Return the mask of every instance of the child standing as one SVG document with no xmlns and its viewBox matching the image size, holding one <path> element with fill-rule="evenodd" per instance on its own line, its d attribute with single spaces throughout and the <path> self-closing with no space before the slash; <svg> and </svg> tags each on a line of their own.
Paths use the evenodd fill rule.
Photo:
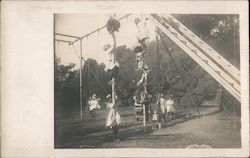
<svg viewBox="0 0 250 158">
<path fill-rule="evenodd" d="M 174 118 L 174 114 L 176 110 L 175 109 L 174 105 L 173 96 L 169 96 L 171 97 L 166 101 L 167 111 L 168 114 L 171 114 L 172 117 L 170 118 Z"/>
<path fill-rule="evenodd" d="M 152 129 L 155 130 L 157 129 L 156 124 L 158 123 L 159 117 L 159 108 L 156 101 L 156 97 L 155 99 L 153 96 L 152 101 L 149 105 L 149 112 L 152 116 L 152 120 L 153 124 Z"/>
<path fill-rule="evenodd" d="M 118 113 L 116 108 L 114 104 L 113 102 L 112 104 L 112 99 L 110 95 L 106 98 L 108 99 L 107 106 L 109 111 L 108 112 L 107 118 L 106 121 L 106 127 L 110 128 L 111 130 L 112 128 L 113 134 L 113 141 L 115 142 L 119 142 L 120 140 L 118 138 L 118 134 L 121 123 L 121 119 L 119 113 Z"/>
<path fill-rule="evenodd" d="M 159 101 L 160 103 L 161 113 L 163 117 L 165 123 L 166 121 L 166 113 L 165 102 L 166 102 L 163 94 L 161 94 L 160 97 Z"/>
</svg>

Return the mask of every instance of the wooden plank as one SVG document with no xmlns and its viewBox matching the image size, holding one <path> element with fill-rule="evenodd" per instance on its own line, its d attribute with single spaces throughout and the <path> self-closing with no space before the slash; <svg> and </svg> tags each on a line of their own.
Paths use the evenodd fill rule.
<svg viewBox="0 0 250 158">
<path fill-rule="evenodd" d="M 206 57 L 202 59 L 197 55 L 199 52 L 199 55 L 202 54 L 197 48 L 193 46 L 190 42 L 186 41 L 186 44 L 185 44 L 178 39 L 177 37 L 181 37 L 182 39 L 186 39 L 176 31 L 170 26 L 167 24 L 165 24 L 169 27 L 168 29 L 164 26 L 157 20 L 151 15 L 149 15 L 149 18 L 154 22 L 156 26 L 168 36 L 169 36 L 171 40 L 172 40 L 182 49 L 205 70 L 217 81 L 231 94 L 240 102 L 240 92 L 237 91 L 234 86 L 233 86 L 220 75 L 210 66 L 205 62 L 204 63 L 204 59 L 210 63 L 211 62 L 212 64 L 212 61 Z M 188 47 L 192 46 L 192 48 L 198 52 L 196 53 L 195 53 Z M 169 31 L 170 28 L 172 32 Z M 175 36 L 174 34 L 176 34 L 177 36 Z M 187 43 L 189 46 L 186 45 Z M 220 71 L 222 71 L 221 69 Z"/>
<path fill-rule="evenodd" d="M 171 19 L 174 22 L 178 24 L 180 32 L 181 32 L 196 44 L 208 55 L 213 59 L 226 70 L 239 82 L 240 82 L 240 71 L 229 62 L 215 50 L 205 42 L 197 36 L 190 30 L 186 27 L 180 22 L 172 16 L 168 14 L 161 14 L 161 16 L 167 19 Z"/>
<path fill-rule="evenodd" d="M 202 58 L 203 61 L 206 62 L 207 65 L 212 67 L 216 73 L 217 73 L 221 76 L 229 83 L 240 93 L 240 91 L 241 89 L 239 84 L 226 73 L 212 61 L 205 55 L 194 46 L 187 40 L 186 39 L 186 38 L 179 34 L 178 33 L 175 29 L 171 28 L 169 24 L 167 24 L 169 28 L 170 32 L 174 32 L 174 35 L 192 50 L 201 58 Z"/>
</svg>

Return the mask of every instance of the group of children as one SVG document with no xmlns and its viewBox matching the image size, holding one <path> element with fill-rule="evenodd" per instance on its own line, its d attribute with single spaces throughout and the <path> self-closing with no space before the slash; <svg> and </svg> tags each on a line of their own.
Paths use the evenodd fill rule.
<svg viewBox="0 0 250 158">
<path fill-rule="evenodd" d="M 146 52 L 146 47 L 147 49 L 146 43 L 149 38 L 149 32 L 147 30 L 147 26 L 146 24 L 147 18 L 140 18 L 142 19 L 137 18 L 135 19 L 135 23 L 136 25 L 138 30 L 137 34 L 137 38 L 138 42 L 140 45 L 136 47 L 135 46 L 134 53 L 136 58 L 136 62 L 138 63 L 137 71 L 142 71 L 142 75 L 140 80 L 137 83 L 138 87 L 141 84 L 147 85 L 147 77 L 149 72 L 149 68 L 148 67 L 144 61 L 144 56 Z"/>
<path fill-rule="evenodd" d="M 138 29 L 137 38 L 138 41 L 140 45 L 135 48 L 134 51 L 138 65 L 137 71 L 141 71 L 142 73 L 141 79 L 137 82 L 137 87 L 142 86 L 143 90 L 139 92 L 140 94 L 140 100 L 144 101 L 147 93 L 146 87 L 147 85 L 147 77 L 149 72 L 149 68 L 148 67 L 144 62 L 144 55 L 146 51 L 146 41 L 149 37 L 149 35 L 147 31 L 145 19 L 143 19 L 135 18 L 135 23 Z M 118 114 L 116 106 L 110 99 L 110 101 L 107 105 L 109 108 L 108 116 L 107 117 L 106 126 L 112 129 L 113 131 L 113 138 L 115 142 L 119 142 L 119 140 L 117 137 L 121 121 L 119 113 Z M 106 70 L 111 74 L 109 79 L 116 79 L 119 73 L 119 65 L 116 61 L 115 58 L 114 45 L 113 48 L 109 45 L 105 45 L 107 46 L 104 46 L 104 51 L 108 51 L 109 61 L 109 62 L 108 66 Z M 107 24 L 107 28 L 108 32 L 112 35 L 114 40 L 115 40 L 115 38 L 113 32 L 118 31 L 120 26 L 119 21 L 112 17 L 108 20 Z"/>
<path fill-rule="evenodd" d="M 162 93 L 159 101 L 160 103 L 160 109 L 165 123 L 167 118 L 170 114 L 172 119 L 173 117 L 174 119 L 174 114 L 176 110 L 174 104 L 173 97 L 171 94 L 170 96 L 166 95 L 165 98 L 163 94 Z"/>
<path fill-rule="evenodd" d="M 114 142 L 119 142 L 118 136 L 118 132 L 120 127 L 121 121 L 120 115 L 117 110 L 117 107 L 112 101 L 111 95 L 109 95 L 106 97 L 107 101 L 106 104 L 107 114 L 105 126 L 108 128 L 112 129 L 113 133 L 113 138 Z M 100 99 L 98 98 L 97 98 L 96 94 L 94 94 L 89 98 L 88 103 L 88 109 L 90 114 L 92 118 L 95 118 L 96 116 L 96 110 L 102 109 L 101 108 L 101 106 L 99 104 Z M 115 99 L 117 100 L 117 96 Z"/>
<path fill-rule="evenodd" d="M 164 99 L 164 97 L 162 94 L 161 97 L 158 99 L 155 98 L 157 97 L 152 97 L 149 102 L 150 102 L 147 109 L 148 109 L 148 111 L 147 115 L 149 115 L 148 118 L 151 118 L 152 122 L 153 122 L 152 129 L 155 130 L 162 127 L 161 127 L 162 117 L 165 123 L 166 123 L 168 117 L 169 115 L 173 116 L 170 118 L 174 118 L 175 114 L 175 108 L 173 98 L 173 96 L 168 97 L 167 95 Z M 159 106 L 160 104 L 160 108 Z"/>
<path fill-rule="evenodd" d="M 167 119 L 170 115 L 172 119 L 173 117 L 174 119 L 176 110 L 175 107 L 173 97 L 172 95 L 168 96 L 167 94 L 164 98 L 164 96 L 162 93 L 159 99 L 156 99 L 156 97 L 150 97 L 150 99 L 146 99 L 146 101 L 144 101 L 144 104 L 146 104 L 146 111 L 149 112 L 145 114 L 147 115 L 151 115 L 152 121 L 155 122 L 159 121 L 162 117 L 165 123 Z M 134 99 L 134 103 L 135 107 L 139 107 L 143 105 L 138 100 L 137 98 L 139 97 L 134 96 L 133 99 Z M 149 118 L 149 116 L 146 116 L 146 118 Z"/>
<path fill-rule="evenodd" d="M 115 82 L 119 74 L 119 64 L 116 59 L 115 46 L 116 48 L 116 40 L 115 35 L 114 33 L 119 31 L 120 25 L 119 19 L 118 21 L 115 17 L 116 16 L 111 16 L 106 25 L 108 33 L 112 36 L 113 40 L 113 45 L 108 44 L 103 47 L 104 51 L 108 52 L 108 64 L 106 68 L 105 66 L 105 70 L 109 75 L 109 82 L 111 85 L 115 85 L 116 84 Z M 118 132 L 120 127 L 121 121 L 121 119 L 117 109 L 117 97 L 115 91 L 114 92 L 113 91 L 114 95 L 113 101 L 111 95 L 109 95 L 105 98 L 109 101 L 107 101 L 107 106 L 108 112 L 106 120 L 106 127 L 112 129 L 113 135 L 113 140 L 114 142 L 118 142 L 120 141 L 118 138 Z"/>
<path fill-rule="evenodd" d="M 168 96 L 167 94 L 164 98 L 164 96 L 162 93 L 161 96 L 158 100 L 154 97 L 148 100 L 149 104 L 148 104 L 146 109 L 149 115 L 153 116 L 151 117 L 153 122 L 159 122 L 159 119 L 163 118 L 163 119 L 165 123 L 167 119 L 171 114 L 171 118 L 174 118 L 174 115 L 176 111 L 174 104 L 173 97 L 172 95 Z M 119 129 L 121 125 L 121 117 L 118 111 L 117 112 L 117 107 L 112 101 L 111 95 L 106 96 L 107 101 L 106 104 L 107 114 L 105 126 L 113 131 L 113 141 L 115 142 L 119 142 L 118 135 Z M 93 118 L 96 117 L 95 109 L 100 109 L 99 100 L 101 100 L 97 98 L 95 94 L 89 99 L 89 103 L 90 107 L 89 106 L 90 113 Z M 134 96 L 135 103 L 135 106 L 141 106 L 141 102 L 137 102 L 136 96 Z M 160 103 L 160 107 L 159 109 L 159 105 Z M 149 116 L 147 116 L 148 120 Z"/>
<path fill-rule="evenodd" d="M 141 115 L 146 112 L 143 111 L 148 111 L 147 108 L 147 99 L 146 97 L 148 94 L 147 90 L 148 80 L 149 69 L 147 65 L 144 60 L 144 56 L 146 52 L 147 46 L 147 44 L 146 44 L 149 38 L 149 33 L 147 29 L 147 18 L 142 18 L 144 17 L 140 18 L 135 18 L 134 22 L 135 22 L 137 29 L 137 40 L 139 44 L 136 48 L 135 46 L 134 52 L 136 59 L 137 65 L 138 65 L 136 69 L 140 74 L 141 72 L 141 77 L 137 83 L 137 89 L 134 98 L 133 98 L 135 103 L 136 109 L 135 107 L 136 119 L 139 120 L 139 115 Z M 146 114 L 146 116 L 146 121 L 148 118 Z"/>
<path fill-rule="evenodd" d="M 136 18 L 135 23 L 138 29 L 137 38 L 139 46 L 135 47 L 134 52 L 138 65 L 137 70 L 142 73 L 141 77 L 137 83 L 137 87 L 142 87 L 140 91 L 138 89 L 137 92 L 140 101 L 134 104 L 137 105 L 145 104 L 145 100 L 147 93 L 147 78 L 149 71 L 148 67 L 144 61 L 144 56 L 146 52 L 146 42 L 149 37 L 149 33 L 148 33 L 146 24 L 147 18 Z M 119 65 L 116 60 L 115 53 L 114 49 L 116 44 L 114 32 L 119 31 L 120 25 L 120 21 L 115 18 L 111 16 L 106 25 L 109 33 L 113 38 L 113 45 L 107 44 L 103 47 L 104 51 L 108 52 L 109 61 L 105 69 L 110 75 L 110 81 L 113 85 L 119 73 Z M 106 127 L 112 129 L 113 133 L 113 138 L 114 142 L 119 142 L 118 136 L 118 132 L 121 124 L 121 119 L 120 115 L 117 110 L 116 101 L 117 97 L 112 101 L 111 95 L 106 97 L 108 101 L 107 102 L 107 106 L 108 112 L 106 122 Z M 161 97 L 160 102 L 161 108 L 161 112 L 164 116 L 164 120 L 166 121 L 166 112 L 170 113 L 175 111 L 172 99 L 164 100 L 166 99 Z M 160 112 L 157 108 L 157 103 L 155 99 L 150 106 L 150 111 L 153 115 L 152 120 L 157 121 L 159 117 Z M 95 109 L 94 105 L 100 100 L 92 99 L 89 101 L 90 109 Z M 91 111 L 91 116 L 97 116 L 93 110 L 93 115 Z"/>
<path fill-rule="evenodd" d="M 146 23 L 146 19 L 140 18 L 142 19 L 136 18 L 135 19 L 135 23 L 138 29 L 137 38 L 138 42 L 140 45 L 135 48 L 134 51 L 138 65 L 138 66 L 137 70 L 142 72 L 141 79 L 137 82 L 137 86 L 143 86 L 143 90 L 140 93 L 141 100 L 144 100 L 147 93 L 146 87 L 147 83 L 147 77 L 149 72 L 149 68 L 148 67 L 144 62 L 144 55 L 146 51 L 146 41 L 149 37 L 149 34 L 147 30 Z M 107 44 L 103 47 L 104 51 L 108 52 L 108 58 L 109 61 L 105 70 L 109 73 L 110 79 L 111 84 L 116 84 L 114 83 L 119 73 L 119 64 L 116 60 L 116 55 L 114 50 L 116 43 L 114 33 L 115 32 L 119 31 L 120 26 L 120 22 L 114 17 L 116 16 L 111 16 L 106 25 L 107 26 L 107 30 L 109 33 L 113 38 L 113 45 Z M 111 106 L 111 103 L 109 103 L 110 111 L 108 116 L 106 125 L 115 130 L 113 130 L 114 134 L 114 138 L 117 130 L 116 127 L 117 126 L 109 125 L 110 124 L 108 120 L 111 120 L 110 117 L 117 114 L 117 109 L 111 107 L 117 107 L 114 105 Z"/>
</svg>

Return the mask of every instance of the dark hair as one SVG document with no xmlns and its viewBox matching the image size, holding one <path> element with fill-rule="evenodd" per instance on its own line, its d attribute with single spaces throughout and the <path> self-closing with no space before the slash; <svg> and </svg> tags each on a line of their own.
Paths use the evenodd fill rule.
<svg viewBox="0 0 250 158">
<path fill-rule="evenodd" d="M 137 46 L 136 48 L 135 46 L 134 53 L 138 53 L 144 51 L 143 47 L 141 46 Z"/>
</svg>

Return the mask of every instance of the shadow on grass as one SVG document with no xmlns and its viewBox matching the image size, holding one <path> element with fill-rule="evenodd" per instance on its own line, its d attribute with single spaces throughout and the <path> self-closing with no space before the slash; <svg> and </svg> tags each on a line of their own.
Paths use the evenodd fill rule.
<svg viewBox="0 0 250 158">
<path fill-rule="evenodd" d="M 58 142 L 55 148 L 103 148 L 104 143 L 112 143 L 113 139 L 112 138 L 112 131 L 111 129 L 107 129 L 103 130 L 103 129 L 99 131 L 96 131 L 88 135 L 86 135 L 82 133 L 78 133 L 73 137 L 71 136 L 73 135 L 59 138 L 65 141 Z M 151 127 L 156 125 L 154 124 L 149 124 L 145 127 L 144 127 L 136 125 L 132 125 L 124 127 L 121 127 L 120 131 L 119 132 L 119 138 L 121 141 L 134 140 L 164 139 L 169 140 L 175 139 L 181 137 L 179 136 L 174 134 L 153 135 L 149 135 L 155 131 Z M 178 124 L 183 123 L 196 118 L 195 115 L 194 117 L 182 118 L 174 119 L 162 124 L 162 128 L 167 128 Z"/>
<path fill-rule="evenodd" d="M 218 113 L 223 112 L 223 111 L 219 109 L 217 110 L 216 110 L 206 114 L 203 114 L 203 116 L 209 116 L 214 115 Z"/>
<path fill-rule="evenodd" d="M 111 143 L 112 141 L 112 130 L 108 129 L 103 126 L 94 126 L 90 128 L 86 128 L 86 127 L 83 123 L 81 127 L 78 127 L 82 124 L 80 120 L 74 123 L 75 126 L 72 127 L 63 132 L 63 134 L 60 130 L 60 133 L 56 133 L 55 138 L 56 136 L 55 148 L 103 148 L 104 143 Z M 135 122 L 131 123 L 131 118 L 128 122 L 130 124 L 123 125 L 120 130 L 119 133 L 119 137 L 122 141 L 131 140 L 154 139 L 168 139 L 170 135 L 152 135 L 150 134 L 155 131 L 152 130 L 152 126 L 156 125 L 152 123 L 146 124 L 148 125 L 144 128 L 140 125 L 141 126 L 138 125 L 143 123 L 141 122 Z M 184 114 L 179 116 L 175 119 L 169 119 L 166 123 L 162 123 L 162 128 L 166 128 L 174 126 L 178 124 L 184 123 L 193 119 L 195 119 L 199 117 L 195 115 L 190 115 L 189 116 Z M 218 110 L 202 115 L 205 116 L 211 115 L 221 112 Z M 126 113 L 122 114 L 126 117 Z"/>
<path fill-rule="evenodd" d="M 113 142 L 112 135 L 112 130 L 104 127 L 94 130 L 84 131 L 78 130 L 72 131 L 72 133 L 68 133 L 58 136 L 60 135 L 56 135 L 57 138 L 55 144 L 55 148 L 80 148 L 81 145 L 84 148 L 100 147 L 103 143 Z M 138 132 L 137 129 L 127 129 L 130 128 L 137 128 L 138 124 L 139 123 L 135 123 L 124 127 L 123 125 L 120 129 L 119 136 L 120 140 L 121 138 L 122 140 L 125 135 L 135 134 L 139 134 L 141 129 Z"/>
</svg>

